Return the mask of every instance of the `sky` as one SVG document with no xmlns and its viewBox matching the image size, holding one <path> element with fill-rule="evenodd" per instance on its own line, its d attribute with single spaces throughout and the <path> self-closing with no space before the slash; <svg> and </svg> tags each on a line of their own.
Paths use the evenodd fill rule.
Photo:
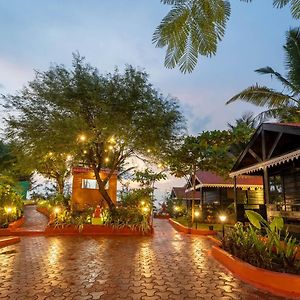
<svg viewBox="0 0 300 300">
<path fill-rule="evenodd" d="M 102 73 L 113 71 L 115 67 L 123 68 L 126 63 L 143 69 L 150 74 L 150 82 L 165 95 L 176 97 L 187 120 L 188 134 L 197 134 L 204 130 L 225 129 L 228 122 L 232 122 L 246 111 L 260 112 L 255 106 L 240 102 L 226 106 L 225 102 L 239 91 L 257 82 L 281 90 L 275 79 L 256 74 L 253 70 L 267 65 L 284 74 L 284 53 L 282 47 L 285 41 L 285 32 L 292 27 L 299 26 L 299 22 L 291 18 L 289 8 L 277 9 L 272 8 L 272 0 L 257 0 L 250 4 L 236 0 L 231 1 L 232 10 L 223 41 L 219 45 L 217 55 L 211 58 L 200 57 L 195 71 L 190 74 L 183 74 L 177 69 L 165 69 L 164 64 L 165 50 L 156 48 L 152 43 L 152 34 L 171 6 L 164 5 L 158 0 L 63 0 L 8 0 L 0 0 L 0 94 L 13 93 L 34 78 L 34 70 L 46 71 L 52 63 L 71 65 L 72 53 L 77 51 Z M 172 185 L 183 184 L 171 178 L 157 185 L 161 193 L 169 190 Z"/>
</svg>

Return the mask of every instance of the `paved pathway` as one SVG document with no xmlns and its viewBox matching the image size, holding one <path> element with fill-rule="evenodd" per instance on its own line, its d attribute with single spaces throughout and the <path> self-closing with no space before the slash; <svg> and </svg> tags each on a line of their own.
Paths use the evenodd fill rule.
<svg viewBox="0 0 300 300">
<path fill-rule="evenodd" d="M 253 300 L 257 299 L 270 300 L 281 299 L 274 296 L 270 296 L 252 288 L 235 278 L 212 258 L 207 255 L 207 251 L 211 246 L 211 242 L 202 237 L 180 234 L 171 227 L 166 220 L 155 220 L 155 233 L 154 237 L 36 237 L 22 237 L 21 243 L 0 250 L 0 299 L 110 299 L 114 300 L 123 299 L 212 299 L 217 300 L 224 299 L 232 299 Z"/>
<path fill-rule="evenodd" d="M 45 227 L 46 227 L 48 222 L 48 218 L 42 214 L 37 211 L 36 210 L 36 206 L 34 205 L 28 205 L 24 207 L 24 211 L 25 221 L 22 227 L 18 228 L 22 231 L 44 231 Z"/>
</svg>

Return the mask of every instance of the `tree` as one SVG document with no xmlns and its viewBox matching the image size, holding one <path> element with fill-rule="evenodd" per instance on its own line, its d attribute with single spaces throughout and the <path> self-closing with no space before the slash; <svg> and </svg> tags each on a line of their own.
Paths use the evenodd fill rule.
<svg viewBox="0 0 300 300">
<path fill-rule="evenodd" d="M 90 166 L 94 172 L 103 199 L 112 210 L 115 206 L 107 192 L 105 186 L 113 174 L 122 168 L 128 158 L 137 155 L 141 157 L 162 155 L 178 140 L 185 125 L 183 117 L 175 100 L 165 97 L 156 91 L 148 81 L 148 75 L 144 72 L 127 65 L 122 75 L 117 69 L 113 74 L 100 75 L 98 69 L 84 62 L 84 58 L 76 54 L 73 59 L 73 67 L 71 71 L 62 65 L 53 65 L 47 72 L 36 72 L 35 79 L 31 82 L 16 95 L 8 95 L 4 97 L 8 108 L 13 108 L 18 111 L 18 115 L 11 115 L 7 119 L 8 128 L 7 137 L 18 141 L 26 148 L 27 156 L 41 148 L 45 156 L 49 153 L 72 153 L 75 162 Z M 100 178 L 99 172 L 105 168 L 110 170 L 104 178 Z"/>
<path fill-rule="evenodd" d="M 160 48 L 167 47 L 165 59 L 165 66 L 168 68 L 173 68 L 178 65 L 181 72 L 185 73 L 193 71 L 197 63 L 199 55 L 209 57 L 216 54 L 218 42 L 222 40 L 225 32 L 226 24 L 230 16 L 230 1 L 222 0 L 161 0 L 162 3 L 172 5 L 172 7 L 168 14 L 163 18 L 160 24 L 156 29 L 153 35 L 153 43 Z M 276 8 L 281 8 L 289 4 L 291 7 L 291 14 L 296 19 L 300 19 L 300 2 L 297 0 L 273 0 L 273 6 Z M 246 2 L 252 2 L 252 0 L 240 0 Z"/>
<path fill-rule="evenodd" d="M 259 124 L 256 120 L 253 114 L 254 113 L 249 113 L 244 113 L 241 118 L 236 119 L 234 124 L 232 124 L 228 123 L 228 126 L 231 133 L 233 137 L 232 143 L 230 147 L 230 153 L 231 153 L 237 158 L 245 148 L 249 141 Z"/>
<path fill-rule="evenodd" d="M 258 118 L 262 119 L 271 118 L 269 117 L 277 118 L 281 121 L 296 122 L 300 122 L 300 56 L 300 27 L 291 29 L 286 33 L 286 42 L 284 46 L 285 56 L 285 64 L 287 73 L 285 77 L 267 65 L 267 67 L 256 70 L 257 73 L 265 75 L 266 74 L 273 76 L 283 85 L 283 91 L 277 91 L 271 88 L 265 86 L 261 86 L 257 84 L 249 87 L 231 98 L 226 104 L 228 104 L 240 100 L 251 103 L 261 107 L 267 107 L 267 110 L 259 114 Z"/>
</svg>

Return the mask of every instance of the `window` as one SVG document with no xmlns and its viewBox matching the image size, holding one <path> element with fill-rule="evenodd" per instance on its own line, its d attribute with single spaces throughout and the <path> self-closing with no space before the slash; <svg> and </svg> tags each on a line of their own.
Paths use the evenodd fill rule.
<svg viewBox="0 0 300 300">
<path fill-rule="evenodd" d="M 96 179 L 82 179 L 82 189 L 98 189 L 99 187 Z M 108 188 L 109 190 L 109 181 L 105 186 L 106 191 Z"/>
</svg>

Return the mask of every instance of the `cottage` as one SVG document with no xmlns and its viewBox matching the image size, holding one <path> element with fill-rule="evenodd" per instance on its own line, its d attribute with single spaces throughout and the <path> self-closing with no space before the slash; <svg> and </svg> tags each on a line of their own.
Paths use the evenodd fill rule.
<svg viewBox="0 0 300 300">
<path fill-rule="evenodd" d="M 199 170 L 196 172 L 195 183 L 196 192 L 194 205 L 202 210 L 203 219 L 207 218 L 208 215 L 212 215 L 216 218 L 218 212 L 226 210 L 231 205 L 231 210 L 234 210 L 233 204 L 235 196 L 234 189 L 234 184 L 232 180 L 227 178 L 227 179 L 220 176 L 213 172 Z M 236 194 L 238 204 L 253 208 L 253 210 L 264 203 L 263 196 L 263 184 L 262 177 L 256 177 L 245 176 L 237 179 Z M 191 203 L 193 199 L 193 189 L 191 183 L 182 188 L 173 188 L 171 195 L 181 196 L 187 203 Z M 186 204 L 190 208 L 191 205 Z"/>
<path fill-rule="evenodd" d="M 238 178 L 246 174 L 252 176 L 263 176 L 264 192 L 263 212 L 266 217 L 271 217 L 279 215 L 283 216 L 288 222 L 300 222 L 300 123 L 263 123 L 257 130 L 235 164 L 230 174 L 233 177 L 237 187 Z M 238 207 L 237 213 L 240 220 L 243 213 L 243 207 Z"/>
</svg>

